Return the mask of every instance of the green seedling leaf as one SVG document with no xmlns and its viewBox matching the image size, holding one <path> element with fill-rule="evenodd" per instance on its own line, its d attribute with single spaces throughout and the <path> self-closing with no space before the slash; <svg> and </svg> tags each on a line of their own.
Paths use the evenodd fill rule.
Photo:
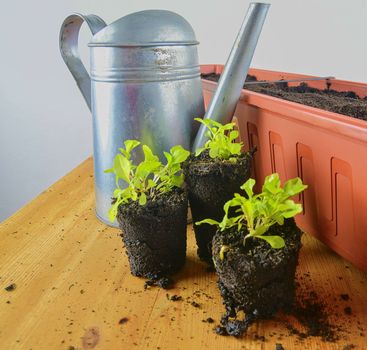
<svg viewBox="0 0 367 350">
<path fill-rule="evenodd" d="M 207 224 L 212 225 L 219 225 L 219 222 L 215 220 L 211 219 L 204 219 L 204 220 L 197 222 L 195 222 L 195 225 Z"/>
<path fill-rule="evenodd" d="M 129 160 L 122 155 L 121 154 L 117 154 L 114 160 L 114 166 L 113 168 L 116 175 L 118 177 L 122 179 L 127 182 L 131 181 L 130 180 L 130 171 L 131 169 Z"/>
<path fill-rule="evenodd" d="M 136 140 L 127 140 L 124 142 L 125 148 L 127 153 L 130 154 L 133 149 L 140 145 L 140 142 Z"/>
<path fill-rule="evenodd" d="M 119 203 L 116 202 L 116 203 L 111 206 L 108 212 L 108 216 L 110 221 L 112 222 L 116 219 L 118 208 Z"/>
<path fill-rule="evenodd" d="M 301 192 L 307 188 L 307 187 L 308 186 L 303 184 L 301 179 L 297 177 L 297 178 L 292 179 L 287 181 L 284 186 L 284 190 L 286 194 L 290 197 L 291 197 Z"/>
<path fill-rule="evenodd" d="M 253 190 L 253 188 L 256 182 L 254 179 L 250 178 L 240 187 L 243 191 L 244 189 L 246 193 L 249 198 L 252 198 L 254 193 Z M 237 196 L 240 198 L 240 195 Z"/>
<path fill-rule="evenodd" d="M 280 187 L 280 183 L 279 174 L 278 176 L 277 172 L 266 177 L 264 183 L 263 188 L 263 192 L 269 192 L 272 194 L 276 194 L 280 191 L 281 191 Z"/>
<path fill-rule="evenodd" d="M 258 235 L 260 236 L 256 236 L 256 237 L 264 240 L 271 245 L 272 248 L 277 249 L 283 248 L 285 246 L 285 242 L 283 238 L 279 236 L 274 236 Z"/>
<path fill-rule="evenodd" d="M 239 132 L 236 130 L 234 130 L 229 133 L 229 137 L 230 141 L 234 141 L 239 136 Z"/>
<path fill-rule="evenodd" d="M 152 151 L 147 145 L 143 145 L 142 147 L 145 159 L 145 161 L 150 162 L 159 162 L 159 160 L 158 156 L 154 155 Z"/>
<path fill-rule="evenodd" d="M 172 155 L 170 153 L 166 152 L 164 152 L 164 155 L 166 159 L 168 164 L 172 163 L 173 159 Z"/>
<path fill-rule="evenodd" d="M 195 151 L 195 155 L 196 157 L 200 155 L 205 149 L 206 148 L 200 148 Z"/>
<path fill-rule="evenodd" d="M 178 145 L 175 146 L 170 149 L 170 152 L 172 156 L 172 161 L 175 163 L 181 163 L 183 162 L 189 157 L 190 153 L 189 151 L 185 150 L 182 146 Z"/>
</svg>

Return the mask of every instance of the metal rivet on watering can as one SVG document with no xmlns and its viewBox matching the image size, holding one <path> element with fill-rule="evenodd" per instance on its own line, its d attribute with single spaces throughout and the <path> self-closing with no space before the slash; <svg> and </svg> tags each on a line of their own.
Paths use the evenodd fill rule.
<svg viewBox="0 0 367 350">
<path fill-rule="evenodd" d="M 222 123 L 226 123 L 230 122 L 234 114 L 237 103 L 255 50 L 270 4 L 260 3 L 251 3 L 249 7 L 237 37 L 234 43 L 230 54 L 220 78 L 217 89 L 212 98 L 209 104 L 205 117 Z M 201 125 L 193 146 L 194 151 L 203 146 L 207 140 L 205 133 L 205 126 Z"/>
<path fill-rule="evenodd" d="M 60 49 L 65 62 L 75 79 L 93 115 L 94 165 L 96 201 L 96 213 L 99 219 L 110 225 L 107 214 L 115 186 L 115 180 L 112 174 L 105 175 L 104 170 L 112 166 L 114 157 L 126 139 L 136 139 L 148 145 L 159 155 L 178 143 L 189 150 L 198 127 L 192 118 L 201 117 L 205 114 L 200 75 L 200 70 L 197 51 L 197 42 L 192 27 L 184 18 L 170 11 L 158 10 L 147 10 L 128 15 L 108 25 L 97 16 L 74 14 L 65 19 L 60 32 Z M 91 49 L 91 75 L 86 71 L 78 55 L 78 36 L 81 25 L 85 21 L 94 35 L 89 45 Z M 136 155 L 135 161 L 139 161 L 142 155 Z"/>
</svg>

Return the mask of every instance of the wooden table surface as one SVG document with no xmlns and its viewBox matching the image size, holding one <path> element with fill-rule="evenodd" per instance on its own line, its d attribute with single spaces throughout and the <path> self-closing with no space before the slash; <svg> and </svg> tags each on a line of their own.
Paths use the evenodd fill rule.
<svg viewBox="0 0 367 350">
<path fill-rule="evenodd" d="M 314 336 L 301 341 L 289 332 L 282 321 L 260 321 L 251 326 L 247 334 L 241 338 L 217 336 L 212 330 L 224 311 L 216 284 L 215 273 L 206 271 L 206 266 L 196 258 L 192 228 L 188 227 L 188 243 L 187 262 L 182 272 L 177 275 L 175 287 L 168 291 L 156 288 L 143 289 L 144 280 L 131 276 L 118 229 L 107 227 L 96 219 L 93 208 L 94 197 L 93 190 L 92 161 L 89 159 L 44 192 L 33 201 L 0 225 L 0 349 L 66 349 L 163 349 L 275 349 L 277 343 L 281 343 L 284 349 L 367 349 L 367 276 L 309 236 L 304 235 L 298 277 L 309 276 L 300 280 L 301 287 L 313 289 L 330 307 L 330 322 L 341 326 L 340 339 L 335 343 L 324 342 Z M 183 300 L 174 302 L 166 297 L 176 294 L 182 296 Z M 351 306 L 352 314 L 347 316 L 343 311 L 346 306 Z M 13 292 L 4 289 L 13 283 L 17 284 Z M 340 298 L 340 294 L 348 294 L 351 300 L 345 301 Z M 211 316 L 216 323 L 202 322 Z M 192 306 L 194 300 L 200 307 Z"/>
</svg>

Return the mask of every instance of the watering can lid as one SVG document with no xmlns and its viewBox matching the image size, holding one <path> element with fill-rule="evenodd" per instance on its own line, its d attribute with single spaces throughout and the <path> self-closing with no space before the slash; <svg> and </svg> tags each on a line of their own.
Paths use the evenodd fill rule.
<svg viewBox="0 0 367 350">
<path fill-rule="evenodd" d="M 115 21 L 98 32 L 94 36 L 88 46 L 150 46 L 162 44 L 165 45 L 194 45 L 199 43 L 196 40 L 195 34 L 190 24 L 181 16 L 173 12 L 164 10 L 145 10 L 125 16 Z"/>
</svg>

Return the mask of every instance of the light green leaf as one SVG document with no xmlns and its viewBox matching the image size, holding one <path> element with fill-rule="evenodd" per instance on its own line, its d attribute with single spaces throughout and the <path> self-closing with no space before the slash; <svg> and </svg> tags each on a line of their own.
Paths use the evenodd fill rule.
<svg viewBox="0 0 367 350">
<path fill-rule="evenodd" d="M 172 163 L 172 160 L 173 158 L 171 154 L 167 152 L 164 152 L 164 155 L 166 159 L 168 164 Z"/>
<path fill-rule="evenodd" d="M 122 155 L 118 153 L 115 157 L 114 162 L 114 170 L 117 177 L 122 179 L 127 182 L 131 181 L 130 180 L 130 164 L 129 160 Z"/>
<path fill-rule="evenodd" d="M 206 148 L 200 148 L 195 151 L 195 155 L 196 157 L 200 155 L 205 149 Z"/>
<path fill-rule="evenodd" d="M 209 149 L 209 156 L 212 158 L 217 158 L 219 154 L 219 148 L 216 147 L 214 148 L 215 147 Z"/>
<path fill-rule="evenodd" d="M 248 198 L 252 198 L 254 193 L 253 190 L 253 188 L 256 183 L 255 179 L 249 178 L 240 188 L 245 191 L 248 197 Z"/>
<path fill-rule="evenodd" d="M 257 227 L 256 227 L 252 233 L 250 233 L 250 236 L 254 236 L 259 237 L 268 231 L 269 228 L 268 225 L 261 225 Z"/>
<path fill-rule="evenodd" d="M 198 222 L 195 222 L 195 225 L 207 224 L 212 225 L 219 225 L 219 222 L 215 220 L 211 219 L 205 219 Z"/>
<path fill-rule="evenodd" d="M 279 174 L 275 173 L 266 177 L 264 183 L 263 188 L 263 192 L 269 192 L 273 194 L 276 194 L 280 192 L 281 191 L 280 186 L 280 181 Z"/>
<path fill-rule="evenodd" d="M 135 174 L 136 177 L 143 179 L 143 181 L 151 174 L 152 174 L 161 168 L 161 163 L 157 160 L 145 160 L 139 164 L 136 169 Z"/>
<path fill-rule="evenodd" d="M 287 210 L 283 212 L 283 216 L 286 218 L 290 218 L 293 217 L 298 214 L 302 212 L 302 205 L 300 204 L 294 204 L 294 207 Z"/>
<path fill-rule="evenodd" d="M 173 160 L 173 162 L 177 163 L 181 163 L 183 162 L 189 157 L 190 153 L 189 151 L 185 150 L 182 146 L 178 145 L 176 145 L 170 149 L 170 153 L 171 153 Z"/>
<path fill-rule="evenodd" d="M 184 181 L 184 175 L 182 174 L 178 175 L 171 176 L 173 177 L 171 179 L 173 186 L 180 188 L 182 185 Z"/>
<path fill-rule="evenodd" d="M 139 205 L 143 206 L 144 205 L 145 205 L 147 201 L 147 197 L 146 197 L 145 193 L 141 193 L 140 197 L 139 198 Z"/>
<path fill-rule="evenodd" d="M 108 216 L 110 221 L 113 222 L 115 221 L 117 215 L 119 203 L 117 202 L 115 202 L 110 208 L 108 212 Z"/>
<path fill-rule="evenodd" d="M 147 145 L 143 145 L 142 147 L 145 159 L 145 161 L 158 162 L 159 162 L 159 158 L 155 155 L 154 155 L 152 151 Z"/>
<path fill-rule="evenodd" d="M 135 148 L 140 145 L 140 142 L 136 140 L 127 140 L 124 142 L 125 148 L 127 153 L 130 154 L 131 151 Z"/>
<path fill-rule="evenodd" d="M 266 241 L 270 244 L 272 248 L 277 249 L 283 248 L 285 246 L 285 242 L 283 238 L 279 236 L 268 236 L 265 235 L 261 236 L 257 236 L 255 237 L 260 238 Z"/>
<path fill-rule="evenodd" d="M 239 135 L 239 132 L 236 130 L 234 130 L 229 133 L 229 137 L 230 141 L 234 141 Z"/>
<path fill-rule="evenodd" d="M 297 177 L 297 178 L 292 179 L 287 181 L 284 186 L 284 190 L 286 194 L 290 197 L 291 197 L 301 192 L 307 188 L 308 186 L 303 184 L 301 179 Z"/>
<path fill-rule="evenodd" d="M 148 182 L 147 189 L 149 189 L 153 188 L 157 186 L 157 183 L 151 179 L 148 179 Z"/>
</svg>

